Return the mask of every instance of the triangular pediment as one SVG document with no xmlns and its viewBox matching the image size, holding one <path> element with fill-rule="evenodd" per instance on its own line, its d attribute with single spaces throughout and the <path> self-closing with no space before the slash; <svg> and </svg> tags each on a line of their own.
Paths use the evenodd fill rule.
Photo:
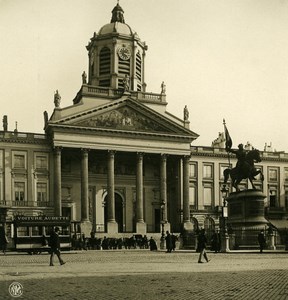
<svg viewBox="0 0 288 300">
<path fill-rule="evenodd" d="M 121 100 L 108 103 L 96 108 L 91 109 L 87 111 L 80 111 L 57 121 L 56 124 L 64 126 L 71 126 L 79 128 L 84 128 L 106 130 L 104 129 L 111 130 L 150 133 L 160 133 L 176 135 L 193 135 L 194 133 L 150 108 L 129 98 L 127 99 Z"/>
<path fill-rule="evenodd" d="M 116 109 L 102 113 L 95 114 L 95 115 L 81 121 L 73 123 L 78 126 L 90 127 L 99 128 L 105 128 L 121 130 L 151 131 L 159 132 L 163 132 L 172 131 L 167 128 L 161 124 L 154 120 L 142 114 L 128 106 L 123 106 Z"/>
</svg>

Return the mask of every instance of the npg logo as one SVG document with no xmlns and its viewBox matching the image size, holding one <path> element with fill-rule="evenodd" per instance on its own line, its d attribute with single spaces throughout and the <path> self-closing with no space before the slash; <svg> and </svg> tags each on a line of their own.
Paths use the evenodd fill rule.
<svg viewBox="0 0 288 300">
<path fill-rule="evenodd" d="M 9 288 L 9 292 L 12 297 L 20 297 L 23 293 L 23 288 L 22 284 L 21 284 L 18 282 L 14 282 L 10 284 Z"/>
</svg>

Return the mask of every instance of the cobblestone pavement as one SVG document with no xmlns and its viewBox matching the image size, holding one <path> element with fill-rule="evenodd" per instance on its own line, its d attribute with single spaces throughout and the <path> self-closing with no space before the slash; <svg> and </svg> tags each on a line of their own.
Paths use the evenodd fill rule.
<svg viewBox="0 0 288 300">
<path fill-rule="evenodd" d="M 62 257 L 67 263 L 61 267 L 55 259 L 55 267 L 49 267 L 49 254 L 33 255 L 9 253 L 5 256 L 0 254 L 0 300 L 16 299 L 9 294 L 9 286 L 14 282 L 20 283 L 23 288 L 23 294 L 18 299 L 40 300 L 63 299 L 81 300 L 90 299 L 117 299 L 207 299 L 215 300 L 222 299 L 250 299 L 288 299 L 288 253 L 234 253 L 220 254 L 208 253 L 210 263 L 197 264 L 198 253 L 183 251 L 168 254 L 164 252 L 151 252 L 147 250 L 125 250 L 95 251 L 63 252 Z"/>
</svg>

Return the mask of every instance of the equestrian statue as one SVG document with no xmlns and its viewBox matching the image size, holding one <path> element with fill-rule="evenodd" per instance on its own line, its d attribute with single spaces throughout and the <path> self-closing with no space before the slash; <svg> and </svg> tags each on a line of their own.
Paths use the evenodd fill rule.
<svg viewBox="0 0 288 300">
<path fill-rule="evenodd" d="M 224 119 L 224 125 L 226 142 L 226 146 L 225 148 L 228 154 L 232 153 L 236 155 L 237 161 L 236 167 L 232 168 L 228 168 L 224 170 L 224 184 L 226 184 L 230 175 L 232 187 L 236 188 L 236 191 L 240 191 L 239 186 L 241 181 L 248 178 L 253 188 L 256 189 L 255 184 L 254 186 L 253 180 L 256 180 L 256 176 L 260 174 L 261 181 L 263 181 L 264 177 L 261 169 L 255 167 L 253 163 L 257 163 L 261 162 L 261 158 L 259 150 L 253 148 L 249 151 L 244 149 L 243 144 L 239 144 L 237 150 L 231 149 L 232 145 L 232 140 L 227 129 L 225 123 Z M 229 167 L 230 165 L 230 158 L 228 155 L 229 161 Z"/>
</svg>

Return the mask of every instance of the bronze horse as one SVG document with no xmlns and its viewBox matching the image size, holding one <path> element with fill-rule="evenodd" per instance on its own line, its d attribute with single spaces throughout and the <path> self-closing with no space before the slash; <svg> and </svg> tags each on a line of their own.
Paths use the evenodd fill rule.
<svg viewBox="0 0 288 300">
<path fill-rule="evenodd" d="M 242 166 L 232 168 L 232 169 L 228 168 L 224 170 L 224 184 L 226 184 L 230 175 L 232 187 L 233 187 L 237 190 L 235 191 L 240 191 L 240 190 L 238 186 L 242 180 L 248 178 L 254 190 L 256 188 L 253 182 L 253 181 L 258 174 L 261 174 L 260 177 L 263 182 L 264 178 L 263 174 L 261 170 L 254 167 L 254 163 L 258 163 L 261 162 L 260 151 L 256 149 L 253 149 L 247 153 L 245 160 L 241 165 Z"/>
</svg>

